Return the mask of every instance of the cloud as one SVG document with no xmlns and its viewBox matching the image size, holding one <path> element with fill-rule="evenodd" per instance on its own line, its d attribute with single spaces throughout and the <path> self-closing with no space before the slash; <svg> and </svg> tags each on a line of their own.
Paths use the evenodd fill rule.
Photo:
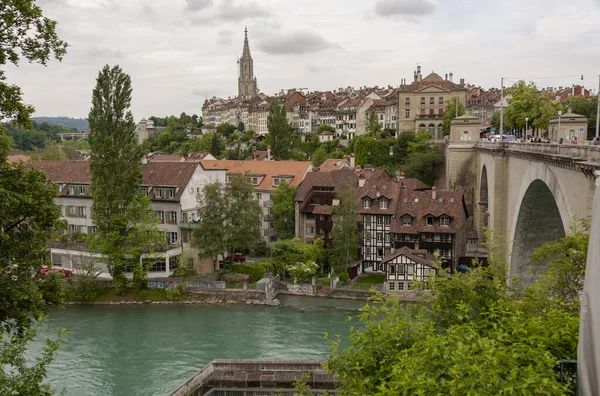
<svg viewBox="0 0 600 396">
<path fill-rule="evenodd" d="M 232 31 L 219 31 L 217 35 L 217 44 L 222 45 L 227 45 L 232 44 Z"/>
<path fill-rule="evenodd" d="M 299 31 L 297 32 L 276 34 L 262 40 L 259 44 L 259 48 L 266 53 L 273 54 L 301 54 L 318 52 L 330 48 L 339 48 L 339 45 L 329 42 L 320 35 L 316 33 L 307 31 L 303 32 Z"/>
<path fill-rule="evenodd" d="M 156 14 L 154 10 L 151 6 L 144 4 L 142 7 L 142 12 L 147 15 L 150 16 L 155 16 Z"/>
<path fill-rule="evenodd" d="M 239 22 L 246 19 L 261 18 L 267 17 L 271 15 L 269 11 L 261 6 L 258 2 L 254 1 L 246 2 L 239 4 L 236 3 L 232 0 L 223 0 L 219 5 L 214 8 L 212 13 L 206 13 L 196 16 L 191 19 L 191 24 L 214 24 L 220 22 Z"/>
<path fill-rule="evenodd" d="M 430 14 L 436 11 L 438 7 L 437 0 L 378 0 L 375 4 L 375 14 L 381 17 L 411 17 L 411 18 L 423 16 Z"/>
<path fill-rule="evenodd" d="M 185 0 L 186 4 L 186 5 L 185 9 L 189 11 L 198 11 L 212 6 L 212 0 Z"/>
</svg>

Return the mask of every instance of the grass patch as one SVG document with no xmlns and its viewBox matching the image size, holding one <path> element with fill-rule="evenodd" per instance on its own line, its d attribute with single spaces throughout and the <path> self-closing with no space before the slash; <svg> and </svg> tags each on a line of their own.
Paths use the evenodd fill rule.
<svg viewBox="0 0 600 396">
<path fill-rule="evenodd" d="M 132 302 L 155 301 L 168 301 L 167 293 L 165 289 L 150 289 L 140 290 L 128 289 L 125 295 L 118 295 L 116 288 L 106 288 L 102 287 L 94 298 L 87 301 L 88 302 Z M 78 302 L 77 300 L 73 299 L 72 294 L 67 289 L 67 300 L 73 302 Z"/>
</svg>

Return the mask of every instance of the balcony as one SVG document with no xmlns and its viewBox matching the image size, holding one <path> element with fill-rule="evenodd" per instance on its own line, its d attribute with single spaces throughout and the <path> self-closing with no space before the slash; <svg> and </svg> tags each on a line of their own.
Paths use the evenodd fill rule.
<svg viewBox="0 0 600 396">
<path fill-rule="evenodd" d="M 444 115 L 440 114 L 418 114 L 416 117 L 416 119 L 433 119 L 431 120 L 438 119 L 442 119 Z"/>
<path fill-rule="evenodd" d="M 200 223 L 196 222 L 182 222 L 178 224 L 181 229 L 196 229 L 200 228 Z"/>
</svg>

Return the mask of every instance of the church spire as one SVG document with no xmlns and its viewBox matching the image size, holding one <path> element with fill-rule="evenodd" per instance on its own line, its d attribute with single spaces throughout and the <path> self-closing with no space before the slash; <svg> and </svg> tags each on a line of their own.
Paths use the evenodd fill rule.
<svg viewBox="0 0 600 396">
<path fill-rule="evenodd" d="M 242 57 L 246 56 L 250 56 L 250 52 L 248 38 L 248 34 L 247 25 L 245 28 L 245 34 L 243 52 Z"/>
</svg>

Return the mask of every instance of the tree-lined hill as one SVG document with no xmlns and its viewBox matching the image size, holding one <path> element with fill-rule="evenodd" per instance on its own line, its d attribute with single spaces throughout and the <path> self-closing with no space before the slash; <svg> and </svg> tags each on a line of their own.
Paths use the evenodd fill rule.
<svg viewBox="0 0 600 396">
<path fill-rule="evenodd" d="M 74 127 L 78 130 L 89 130 L 89 125 L 87 119 L 83 118 L 58 117 L 31 117 L 32 120 L 38 123 L 45 123 L 70 127 Z"/>
</svg>

